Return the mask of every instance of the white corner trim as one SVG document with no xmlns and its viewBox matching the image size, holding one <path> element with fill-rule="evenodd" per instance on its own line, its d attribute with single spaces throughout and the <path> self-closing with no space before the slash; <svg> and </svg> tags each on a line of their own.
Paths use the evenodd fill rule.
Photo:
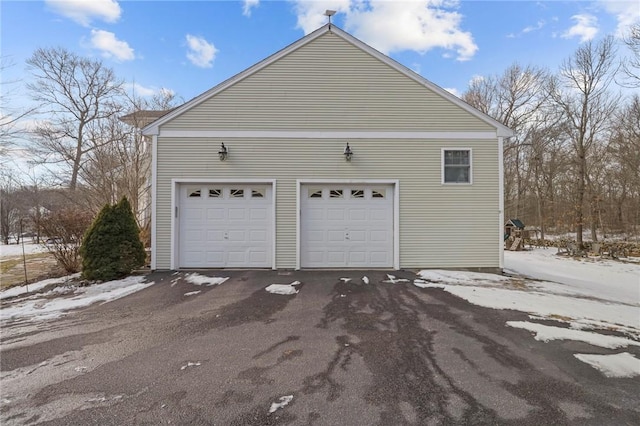
<svg viewBox="0 0 640 426">
<path fill-rule="evenodd" d="M 296 258 L 295 269 L 300 271 L 301 267 L 301 255 L 300 253 L 301 247 L 301 199 L 300 201 L 301 193 L 301 182 L 298 178 L 296 181 Z"/>
<path fill-rule="evenodd" d="M 276 195 L 277 187 L 277 182 L 274 178 L 272 181 L 271 179 L 272 191 L 272 270 L 276 270 L 277 268 L 277 220 L 276 216 L 277 194 Z"/>
<path fill-rule="evenodd" d="M 179 269 L 179 251 L 178 247 L 179 235 L 178 218 L 176 218 L 176 209 L 179 205 L 179 189 L 180 185 L 205 184 L 217 183 L 226 184 L 264 184 L 271 185 L 272 189 L 272 228 L 273 232 L 272 237 L 272 265 L 271 269 L 277 269 L 276 260 L 276 240 L 277 236 L 276 203 L 276 179 L 266 179 L 262 178 L 250 179 L 245 178 L 243 179 L 219 179 L 215 178 L 211 179 L 201 178 L 173 178 L 171 181 L 171 262 L 170 260 L 171 270 L 175 270 Z M 179 210 L 178 214 L 181 214 Z"/>
<path fill-rule="evenodd" d="M 393 263 L 392 268 L 396 270 L 400 270 L 400 245 L 399 222 L 399 179 L 322 179 L 311 178 L 309 179 L 300 179 L 296 180 L 296 270 L 300 269 L 301 230 L 300 225 L 301 204 L 300 199 L 302 193 L 301 190 L 302 185 L 309 184 L 356 184 L 373 185 L 380 184 L 393 185 L 394 198 L 393 229 L 394 236 L 393 239 Z"/>
<path fill-rule="evenodd" d="M 168 138 L 245 138 L 310 139 L 434 139 L 451 140 L 492 139 L 497 137 L 495 131 L 448 132 L 444 131 L 431 132 L 371 131 L 298 131 L 276 130 L 163 130 L 159 132 L 159 137 Z"/>
<path fill-rule="evenodd" d="M 151 174 L 152 172 L 151 181 L 151 258 L 150 270 L 154 271 L 157 267 L 157 233 L 156 229 L 157 217 L 157 173 L 157 137 L 155 134 L 152 138 L 152 153 Z"/>
<path fill-rule="evenodd" d="M 499 268 L 504 269 L 504 226 L 505 222 L 504 217 L 504 163 L 503 165 L 504 157 L 503 147 L 504 141 L 502 137 L 498 137 L 498 163 L 499 185 L 499 203 L 498 218 L 499 224 L 498 228 L 499 248 Z"/>
<path fill-rule="evenodd" d="M 399 226 L 400 210 L 399 199 L 400 201 L 400 195 L 399 180 L 396 180 L 394 184 L 394 210 L 393 231 L 394 229 L 393 249 L 394 253 L 393 254 L 394 269 L 399 271 L 400 267 L 400 230 Z"/>
<path fill-rule="evenodd" d="M 473 155 L 472 148 L 468 147 L 441 147 L 441 185 L 448 186 L 469 186 L 473 185 Z M 445 164 L 444 155 L 445 151 L 469 151 L 469 167 L 470 165 L 469 174 L 469 182 L 445 182 Z"/>
</svg>

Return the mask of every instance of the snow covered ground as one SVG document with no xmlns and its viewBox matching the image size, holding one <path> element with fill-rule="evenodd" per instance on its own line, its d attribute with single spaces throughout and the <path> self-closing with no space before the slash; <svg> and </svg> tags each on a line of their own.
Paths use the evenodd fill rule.
<svg viewBox="0 0 640 426">
<path fill-rule="evenodd" d="M 536 249 L 531 251 L 505 252 L 505 271 L 509 276 L 468 272 L 437 270 L 424 270 L 419 273 L 420 278 L 413 281 L 415 285 L 422 288 L 441 288 L 476 305 L 496 309 L 510 309 L 529 313 L 531 321 L 507 322 L 506 326 L 530 330 L 536 340 L 547 342 L 553 340 L 571 340 L 580 341 L 604 348 L 615 349 L 640 346 L 640 265 L 600 259 L 575 259 L 556 255 L 556 249 Z M 640 375 L 640 360 L 628 352 L 619 352 L 609 355 L 575 354 L 576 358 L 594 367 L 608 377 L 631 377 Z M 553 320 L 566 323 L 569 328 L 544 325 L 534 321 Z M 620 336 L 611 336 L 610 332 L 617 332 Z"/>
<path fill-rule="evenodd" d="M 0 258 L 4 259 L 7 258 L 20 257 L 23 253 L 23 249 L 22 244 L 10 244 L 8 245 L 0 244 Z M 48 251 L 45 245 L 40 244 L 24 243 L 24 253 L 28 255 L 29 254 L 40 253 Z"/>
</svg>

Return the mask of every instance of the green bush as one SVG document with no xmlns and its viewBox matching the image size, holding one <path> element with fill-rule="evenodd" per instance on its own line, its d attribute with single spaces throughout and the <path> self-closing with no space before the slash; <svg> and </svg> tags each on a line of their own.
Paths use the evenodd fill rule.
<svg viewBox="0 0 640 426">
<path fill-rule="evenodd" d="M 145 253 L 143 245 L 139 238 L 139 231 L 129 201 L 125 198 L 115 205 L 105 205 L 85 234 L 81 248 L 81 254 L 83 258 L 82 267 L 82 276 L 87 279 L 106 281 L 121 278 L 129 274 L 135 269 L 144 265 Z"/>
</svg>

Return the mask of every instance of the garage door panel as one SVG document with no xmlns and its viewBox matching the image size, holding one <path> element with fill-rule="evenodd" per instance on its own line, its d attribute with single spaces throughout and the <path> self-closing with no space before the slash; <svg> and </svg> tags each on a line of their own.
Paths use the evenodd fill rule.
<svg viewBox="0 0 640 426">
<path fill-rule="evenodd" d="M 268 217 L 268 213 L 266 208 L 252 208 L 250 211 L 250 219 L 253 220 L 264 220 Z"/>
<path fill-rule="evenodd" d="M 246 208 L 228 208 L 227 212 L 229 220 L 232 221 L 238 220 L 245 221 L 246 219 L 246 215 L 247 213 Z"/>
<path fill-rule="evenodd" d="M 207 220 L 221 220 L 225 218 L 225 209 L 221 208 L 208 208 L 207 211 Z"/>
<path fill-rule="evenodd" d="M 350 230 L 349 233 L 349 239 L 350 241 L 355 243 L 360 242 L 366 242 L 367 240 L 367 231 L 365 230 Z"/>
<path fill-rule="evenodd" d="M 327 233 L 327 240 L 329 243 L 334 242 L 343 242 L 345 239 L 345 234 L 344 230 L 328 230 Z"/>
<path fill-rule="evenodd" d="M 344 209 L 340 209 L 332 208 L 327 210 L 327 215 L 326 219 L 330 221 L 332 220 L 336 220 L 343 221 L 345 218 L 345 213 Z"/>
<path fill-rule="evenodd" d="M 378 208 L 373 208 L 369 209 L 369 219 L 372 220 L 376 220 L 387 221 L 388 219 L 389 214 L 389 210 L 385 208 L 386 209 Z"/>
<path fill-rule="evenodd" d="M 344 251 L 329 251 L 327 254 L 327 261 L 329 265 L 328 266 L 340 265 L 344 264 L 346 259 L 346 255 Z"/>
<path fill-rule="evenodd" d="M 183 214 L 186 219 L 191 220 L 202 220 L 204 217 L 204 209 L 202 208 L 189 208 L 185 210 Z"/>
<path fill-rule="evenodd" d="M 301 267 L 393 267 L 393 185 L 340 185 L 326 185 L 321 187 L 317 184 L 312 187 L 302 186 L 300 193 L 300 253 Z"/>
<path fill-rule="evenodd" d="M 385 242 L 390 240 L 390 236 L 388 231 L 383 231 L 372 230 L 369 234 L 370 241 L 375 242 Z"/>
<path fill-rule="evenodd" d="M 350 209 L 349 212 L 349 220 L 353 221 L 362 220 L 366 220 L 367 218 L 367 210 L 365 209 Z"/>
<path fill-rule="evenodd" d="M 273 200 L 271 186 L 246 184 L 238 185 L 204 184 L 200 185 L 180 186 L 178 233 L 179 266 L 195 268 L 220 267 L 272 267 L 273 215 Z M 188 196 L 193 194 L 200 194 L 197 196 Z"/>
<path fill-rule="evenodd" d="M 350 251 L 349 254 L 349 262 L 352 263 L 365 263 L 367 260 L 367 253 L 364 251 Z"/>
</svg>

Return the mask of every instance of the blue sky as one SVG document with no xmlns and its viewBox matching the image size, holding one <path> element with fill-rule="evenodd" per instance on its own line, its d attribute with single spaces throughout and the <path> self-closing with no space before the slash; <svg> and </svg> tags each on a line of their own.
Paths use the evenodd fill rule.
<svg viewBox="0 0 640 426">
<path fill-rule="evenodd" d="M 24 62 L 36 48 L 62 46 L 82 56 L 102 59 L 121 78 L 135 85 L 138 94 L 147 95 L 163 88 L 171 90 L 186 101 L 272 54 L 324 24 L 327 18 L 321 14 L 327 9 L 338 10 L 332 21 L 353 35 L 412 69 L 431 81 L 458 94 L 463 93 L 472 77 L 501 73 L 514 62 L 547 67 L 552 71 L 583 42 L 610 34 L 618 36 L 631 24 L 640 21 L 640 5 L 638 1 L 551 1 L 361 0 L 283 1 L 250 0 L 244 1 L 119 1 L 115 0 L 17 1 L 0 2 L 1 52 L 3 59 L 15 64 L 3 70 L 2 81 L 21 80 L 26 83 L 29 78 Z M 22 103 L 26 97 L 19 84 L 14 89 L 13 103 Z"/>
</svg>

